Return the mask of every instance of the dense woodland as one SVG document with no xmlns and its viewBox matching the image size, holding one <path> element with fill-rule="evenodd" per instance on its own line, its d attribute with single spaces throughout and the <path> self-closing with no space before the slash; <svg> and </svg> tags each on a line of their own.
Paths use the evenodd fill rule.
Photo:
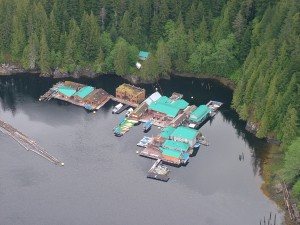
<svg viewBox="0 0 300 225">
<path fill-rule="evenodd" d="M 300 0 L 88 0 L 0 0 L 0 62 L 20 65 L 28 70 L 39 70 L 46 73 L 56 70 L 64 72 L 71 72 L 88 69 L 100 74 L 135 75 L 145 81 L 155 80 L 172 72 L 189 73 L 196 77 L 204 75 L 222 76 L 237 83 L 232 104 L 242 119 L 250 121 L 258 127 L 257 137 L 271 137 L 282 141 L 282 149 L 286 152 L 285 175 L 289 183 L 294 186 L 294 194 L 300 198 L 300 160 L 294 160 L 300 158 L 299 128 L 300 66 Z M 150 51 L 150 57 L 142 63 L 142 69 L 136 69 L 135 64 L 139 50 Z"/>
</svg>

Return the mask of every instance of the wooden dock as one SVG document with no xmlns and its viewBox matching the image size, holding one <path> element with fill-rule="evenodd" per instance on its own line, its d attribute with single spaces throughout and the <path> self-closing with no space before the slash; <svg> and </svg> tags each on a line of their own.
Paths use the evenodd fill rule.
<svg viewBox="0 0 300 225">
<path fill-rule="evenodd" d="M 128 105 L 135 108 L 139 106 L 138 105 L 137 103 L 133 103 L 129 101 L 127 101 L 123 99 L 115 97 L 114 98 L 112 95 L 111 100 L 127 105 Z"/>
<path fill-rule="evenodd" d="M 63 165 L 65 164 L 53 156 L 49 154 L 46 150 L 39 145 L 33 140 L 26 136 L 26 135 L 19 131 L 15 128 L 1 120 L 0 121 L 0 131 L 10 136 L 22 146 L 27 150 L 29 151 L 29 150 L 35 153 L 53 163 L 57 165 Z"/>
<path fill-rule="evenodd" d="M 169 179 L 168 175 L 170 172 L 170 170 L 165 166 L 161 165 L 162 160 L 160 159 L 158 159 L 153 165 L 150 169 L 147 174 L 147 178 L 150 178 L 158 180 L 167 182 Z"/>
<path fill-rule="evenodd" d="M 99 109 L 110 100 L 113 96 L 109 94 L 104 90 L 102 88 L 98 89 L 95 89 L 90 93 L 82 99 L 76 96 L 75 96 L 79 89 L 86 87 L 85 86 L 85 85 L 79 83 L 67 81 L 63 82 L 59 82 L 57 83 L 44 94 L 40 96 L 39 101 L 48 101 L 52 99 L 56 99 L 60 100 L 65 101 L 78 106 L 83 107 L 88 110 L 97 110 Z M 74 94 L 70 96 L 66 96 L 62 93 L 59 92 L 59 87 L 61 87 L 64 86 L 76 90 L 75 94 Z"/>
</svg>

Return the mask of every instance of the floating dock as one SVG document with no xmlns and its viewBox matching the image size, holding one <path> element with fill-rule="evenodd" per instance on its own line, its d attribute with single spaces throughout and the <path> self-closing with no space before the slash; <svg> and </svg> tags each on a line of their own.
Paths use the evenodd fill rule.
<svg viewBox="0 0 300 225">
<path fill-rule="evenodd" d="M 63 165 L 65 164 L 53 156 L 49 154 L 46 150 L 39 145 L 33 140 L 26 136 L 26 135 L 19 131 L 15 128 L 1 120 L 0 121 L 0 131 L 1 131 L 5 134 L 9 135 L 10 136 L 22 146 L 27 150 L 29 151 L 29 150 L 35 153 L 53 163 L 57 165 Z"/>
<path fill-rule="evenodd" d="M 144 147 L 145 148 L 152 142 L 153 138 L 145 136 L 137 143 L 137 146 Z"/>
<path fill-rule="evenodd" d="M 68 102 L 75 105 L 83 107 L 88 110 L 98 110 L 113 97 L 104 90 L 100 88 L 101 89 L 95 89 L 94 87 L 88 86 L 79 83 L 68 81 L 63 82 L 59 82 L 56 84 L 48 91 L 39 98 L 40 101 L 48 101 L 52 99 L 52 98 Z"/>
<path fill-rule="evenodd" d="M 147 178 L 150 178 L 158 180 L 167 182 L 169 179 L 168 175 L 170 172 L 170 170 L 165 166 L 161 164 L 162 160 L 160 159 L 158 159 L 153 165 L 150 169 L 147 174 Z"/>
<path fill-rule="evenodd" d="M 123 98 L 118 98 L 113 96 L 112 95 L 111 100 L 121 103 L 125 105 L 128 105 L 128 108 L 130 106 L 135 108 L 138 107 L 139 104 L 130 102 L 130 101 L 122 99 Z"/>
</svg>

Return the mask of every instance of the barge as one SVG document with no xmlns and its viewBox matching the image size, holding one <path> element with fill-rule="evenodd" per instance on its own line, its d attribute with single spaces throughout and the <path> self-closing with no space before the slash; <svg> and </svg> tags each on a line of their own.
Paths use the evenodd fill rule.
<svg viewBox="0 0 300 225">
<path fill-rule="evenodd" d="M 147 174 L 147 178 L 150 178 L 158 180 L 167 182 L 169 179 L 168 175 L 170 172 L 170 170 L 164 165 L 162 165 L 162 160 L 160 159 L 158 159 L 153 165 L 150 169 Z"/>
</svg>

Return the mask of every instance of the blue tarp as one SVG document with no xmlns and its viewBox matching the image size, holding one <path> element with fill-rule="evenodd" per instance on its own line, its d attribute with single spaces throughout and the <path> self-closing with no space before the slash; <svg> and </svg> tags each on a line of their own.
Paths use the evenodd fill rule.
<svg viewBox="0 0 300 225">
<path fill-rule="evenodd" d="M 189 158 L 189 154 L 185 153 L 184 155 L 183 153 L 182 160 L 186 161 L 184 160 L 187 160 Z"/>
<path fill-rule="evenodd" d="M 144 126 L 144 127 L 148 127 L 152 125 L 152 122 L 151 121 L 147 121 Z"/>
</svg>

